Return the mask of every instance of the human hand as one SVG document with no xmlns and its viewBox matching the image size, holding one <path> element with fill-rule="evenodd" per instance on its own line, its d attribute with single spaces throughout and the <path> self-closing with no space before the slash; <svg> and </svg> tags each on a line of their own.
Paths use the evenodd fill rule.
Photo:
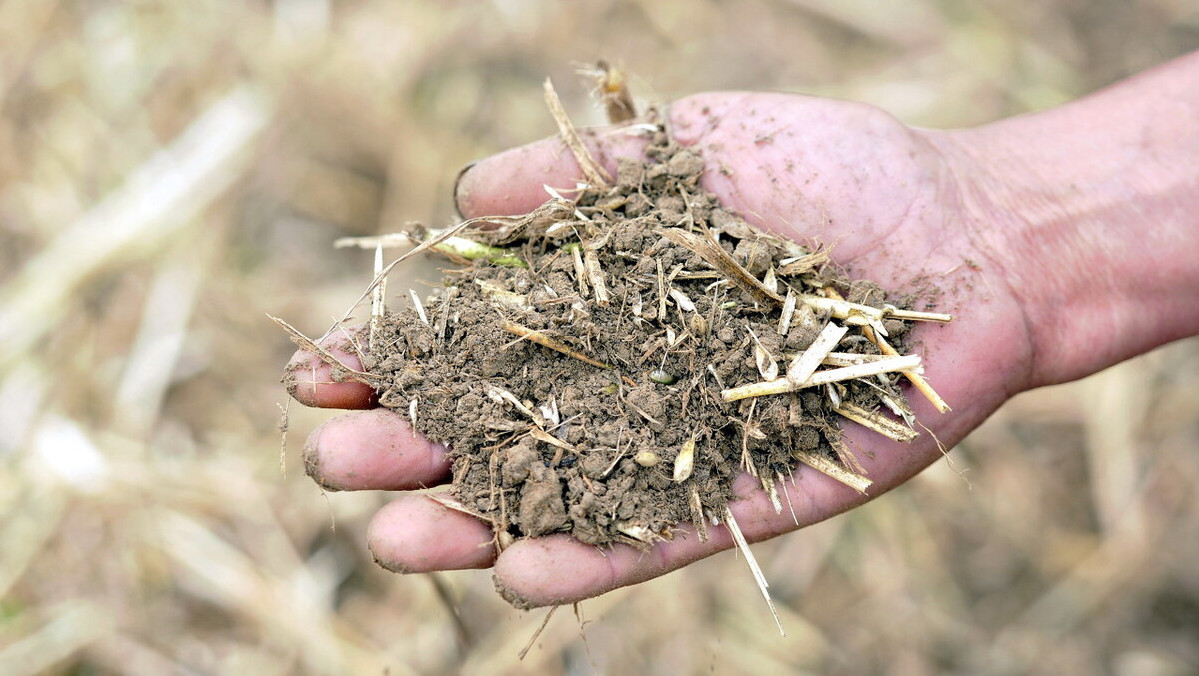
<svg viewBox="0 0 1199 676">
<path fill-rule="evenodd" d="M 980 169 L 944 133 L 913 130 L 870 106 L 777 94 L 707 94 L 675 102 L 669 114 L 675 139 L 699 147 L 706 164 L 703 185 L 726 205 L 763 228 L 804 243 L 831 247 L 832 258 L 854 277 L 872 279 L 892 291 L 936 295 L 939 310 L 957 315 L 949 326 L 916 326 L 911 336 L 924 358 L 925 375 L 954 410 L 942 415 L 914 395 L 912 403 L 918 418 L 932 432 L 900 445 L 848 422 L 845 436 L 874 482 L 867 497 L 802 466 L 788 508 L 777 514 L 755 480 L 742 476 L 734 487 L 741 498 L 730 506 L 750 542 L 765 539 L 824 519 L 858 505 L 907 480 L 940 456 L 939 442 L 952 447 L 1011 395 L 1031 385 L 1032 348 L 1021 305 L 1004 276 L 1006 247 L 985 216 L 970 206 Z M 649 554 L 621 545 L 603 551 L 561 535 L 517 541 L 501 553 L 493 547 L 490 526 L 420 495 L 405 495 L 385 506 L 371 522 L 368 539 L 376 559 L 389 570 L 413 572 L 494 566 L 498 586 L 516 605 L 533 606 L 572 602 L 660 575 L 734 544 L 724 528 L 709 528 L 710 539 L 702 543 L 685 528 L 674 540 L 657 544 Z M 309 472 L 321 485 L 338 490 L 404 490 L 447 483 L 451 474 L 444 449 L 413 435 L 402 415 L 371 406 L 371 391 L 358 383 L 332 383 L 328 368 L 311 354 L 298 353 L 289 368 L 292 395 L 307 405 L 360 410 L 334 418 L 313 433 L 305 453 Z M 463 173 L 456 198 L 464 217 L 526 213 L 545 200 L 543 185 L 567 187 L 579 177 L 571 154 L 554 138 L 484 160 Z M 594 156 L 612 171 L 617 156 L 640 154 L 645 141 L 618 129 L 588 136 Z M 329 346 L 351 367 L 357 360 L 343 342 Z"/>
</svg>

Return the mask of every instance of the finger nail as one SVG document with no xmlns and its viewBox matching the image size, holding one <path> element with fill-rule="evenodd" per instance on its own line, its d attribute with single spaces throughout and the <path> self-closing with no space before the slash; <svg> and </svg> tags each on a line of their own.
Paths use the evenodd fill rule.
<svg viewBox="0 0 1199 676">
<path fill-rule="evenodd" d="M 477 164 L 477 161 L 472 161 L 463 166 L 458 172 L 455 181 L 453 191 L 453 200 L 456 213 L 459 218 L 465 218 L 462 208 L 460 190 L 463 178 L 467 172 Z"/>
</svg>

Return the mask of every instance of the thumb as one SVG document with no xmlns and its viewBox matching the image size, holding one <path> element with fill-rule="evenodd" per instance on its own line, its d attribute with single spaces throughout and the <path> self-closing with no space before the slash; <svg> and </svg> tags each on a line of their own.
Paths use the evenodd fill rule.
<svg viewBox="0 0 1199 676">
<path fill-rule="evenodd" d="M 545 186 L 564 192 L 567 198 L 583 174 L 573 154 L 559 137 L 554 137 L 509 150 L 468 165 L 460 172 L 455 189 L 455 203 L 460 214 L 466 218 L 494 215 L 519 215 L 532 211 L 549 199 Z M 625 126 L 580 130 L 580 134 L 591 155 L 611 176 L 615 176 L 618 157 L 643 157 L 648 141 L 638 128 Z"/>
<path fill-rule="evenodd" d="M 500 215 L 510 216 L 528 213 L 548 200 L 545 185 L 563 191 L 567 198 L 584 175 L 573 154 L 559 137 L 553 137 L 503 152 L 468 165 L 460 171 L 455 188 L 455 202 L 460 215 L 466 218 Z M 778 125 L 779 121 L 768 115 L 720 126 L 725 117 L 739 118 L 743 109 L 753 109 L 757 103 L 767 103 L 776 108 L 782 99 L 778 96 L 748 94 L 735 92 L 711 92 L 687 97 L 662 107 L 662 115 L 669 119 L 669 127 L 677 142 L 687 146 L 703 144 L 711 156 L 705 158 L 707 174 L 726 173 L 732 176 L 744 169 L 753 169 L 754 152 L 747 153 L 750 166 L 729 168 L 724 164 L 731 150 L 759 149 L 745 139 L 757 139 Z M 612 176 L 616 175 L 618 158 L 644 159 L 650 140 L 644 126 L 627 125 L 579 130 L 582 141 L 595 161 Z M 713 176 L 704 176 L 704 187 L 726 197 L 737 195 L 732 189 L 733 177 L 713 182 Z M 760 205 L 748 202 L 737 206 L 755 208 Z"/>
</svg>

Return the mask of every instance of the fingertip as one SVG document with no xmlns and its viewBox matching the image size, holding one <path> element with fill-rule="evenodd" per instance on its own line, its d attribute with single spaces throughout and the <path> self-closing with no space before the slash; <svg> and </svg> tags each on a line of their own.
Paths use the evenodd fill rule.
<svg viewBox="0 0 1199 676">
<path fill-rule="evenodd" d="M 557 139 L 547 139 L 511 149 L 467 165 L 460 173 L 456 182 L 454 200 L 458 212 L 466 219 L 490 215 L 519 215 L 533 210 L 548 198 L 543 186 L 549 185 L 565 188 L 579 172 L 574 160 Z"/>
<path fill-rule="evenodd" d="M 312 352 L 300 350 L 295 353 L 285 368 L 282 380 L 291 396 L 304 405 L 313 407 L 343 409 L 364 409 L 375 405 L 375 391 L 369 386 L 359 381 L 347 379 L 349 372 L 362 370 L 361 363 L 357 355 L 347 347 L 332 344 L 323 346 L 340 365 L 337 369 Z"/>
<path fill-rule="evenodd" d="M 305 448 L 305 467 L 309 477 L 328 490 L 404 490 L 424 488 L 444 483 L 449 479 L 450 465 L 444 448 L 416 434 L 403 416 L 387 409 L 379 408 L 343 414 L 324 423 L 311 433 Z"/>
<path fill-rule="evenodd" d="M 606 552 L 595 546 L 586 544 L 562 534 L 517 540 L 496 558 L 493 579 L 497 592 L 514 607 L 525 609 L 571 603 L 602 594 L 622 586 L 608 556 L 617 552 Z"/>
<path fill-rule="evenodd" d="M 460 215 L 469 218 L 497 215 L 521 215 L 534 210 L 548 199 L 547 186 L 569 193 L 582 178 L 582 172 L 573 154 L 559 138 L 553 137 L 508 150 L 467 165 L 460 172 L 455 185 L 454 203 Z M 648 141 L 644 136 L 630 131 L 627 126 L 612 129 L 580 130 L 580 134 L 591 155 L 610 174 L 615 175 L 618 159 L 622 157 L 642 157 Z"/>
<path fill-rule="evenodd" d="M 368 547 L 378 565 L 394 572 L 410 573 L 483 568 L 489 567 L 495 561 L 495 550 L 491 529 L 481 521 L 462 512 L 453 510 L 425 495 L 410 495 L 401 497 L 380 509 L 370 522 L 367 533 Z"/>
<path fill-rule="evenodd" d="M 452 193 L 455 210 L 459 218 L 466 218 L 462 209 L 459 196 L 463 194 L 462 183 L 464 177 L 477 163 L 477 161 L 471 161 L 460 168 L 456 176 Z"/>
</svg>

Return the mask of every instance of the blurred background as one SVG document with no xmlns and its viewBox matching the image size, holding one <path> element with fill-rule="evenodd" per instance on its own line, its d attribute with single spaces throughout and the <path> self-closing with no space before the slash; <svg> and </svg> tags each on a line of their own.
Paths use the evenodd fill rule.
<svg viewBox="0 0 1199 676">
<path fill-rule="evenodd" d="M 336 237 L 392 232 L 407 220 L 442 226 L 453 219 L 450 190 L 458 168 L 474 158 L 555 133 L 539 88 L 550 75 L 578 125 L 603 121 L 575 67 L 607 58 L 634 74 L 633 93 L 645 103 L 720 88 L 787 90 L 868 101 L 917 126 L 966 126 L 1056 105 L 1199 46 L 1199 7 L 1191 0 L 904 0 L 604 1 L 600 2 L 312 0 L 169 2 L 162 0 L 1 0 L 0 10 L 0 674 L 973 674 L 1074 673 L 1146 676 L 1199 673 L 1199 342 L 1185 341 L 1075 384 L 1029 393 L 1014 400 L 949 457 L 903 488 L 854 513 L 756 547 L 789 634 L 779 638 L 743 561 L 730 552 L 654 582 L 618 591 L 555 614 L 521 660 L 546 611 L 518 613 L 496 596 L 486 570 L 401 578 L 374 566 L 364 544 L 365 524 L 386 494 L 324 494 L 302 474 L 303 437 L 330 414 L 290 406 L 290 431 L 282 442 L 280 371 L 294 348 L 264 314 L 281 315 L 309 335 L 319 335 L 354 302 L 370 278 L 370 253 L 330 248 Z M 392 282 L 395 293 L 437 279 L 427 267 Z"/>
</svg>

